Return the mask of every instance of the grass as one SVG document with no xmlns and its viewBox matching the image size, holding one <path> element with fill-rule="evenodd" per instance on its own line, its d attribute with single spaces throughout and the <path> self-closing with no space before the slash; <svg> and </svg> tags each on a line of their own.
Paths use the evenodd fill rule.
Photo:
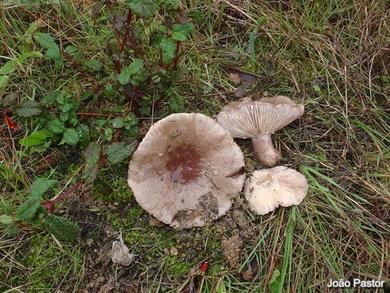
<svg viewBox="0 0 390 293">
<path fill-rule="evenodd" d="M 6 292 L 76 292 L 82 289 L 97 289 L 112 281 L 112 290 L 131 292 L 175 292 L 193 285 L 203 292 L 296 292 L 325 292 L 328 279 L 381 278 L 389 285 L 390 245 L 389 209 L 390 205 L 390 58 L 389 5 L 387 1 L 268 1 L 212 1 L 182 0 L 183 15 L 196 26 L 189 42 L 185 44 L 180 65 L 185 69 L 174 88 L 184 99 L 186 112 L 200 112 L 214 117 L 228 101 L 237 99 L 234 94 L 236 88 L 223 67 L 239 68 L 258 77 L 248 90 L 247 95 L 284 94 L 305 105 L 305 116 L 274 135 L 275 144 L 283 153 L 281 164 L 297 169 L 306 176 L 310 184 L 309 193 L 301 206 L 278 210 L 267 216 L 256 216 L 247 210 L 243 198 L 236 199 L 232 211 L 214 225 L 189 231 L 174 231 L 169 228 L 150 225 L 150 216 L 138 206 L 125 182 L 126 163 L 103 166 L 95 184 L 61 206 L 60 211 L 80 224 L 82 232 L 78 243 L 61 243 L 46 233 L 28 226 L 12 237 L 2 233 L 0 237 L 0 289 Z M 21 55 L 29 42 L 27 30 L 38 19 L 39 31 L 50 33 L 63 51 L 69 43 L 82 52 L 82 60 L 99 59 L 104 69 L 97 72 L 82 71 L 72 60 L 65 58 L 62 68 L 56 69 L 53 62 L 44 58 L 31 58 L 19 66 L 11 76 L 9 84 L 0 95 L 0 108 L 9 108 L 26 101 L 40 101 L 55 90 L 71 92 L 73 100 L 81 102 L 83 112 L 109 114 L 127 106 L 122 89 L 118 86 L 111 54 L 107 50 L 107 44 L 114 36 L 105 10 L 97 16 L 91 17 L 99 7 L 99 1 L 65 1 L 61 4 L 19 5 L 17 1 L 4 1 L 0 6 L 0 67 L 8 60 Z M 43 170 L 38 176 L 52 176 L 64 184 L 73 180 L 83 162 L 82 155 L 85 146 L 74 147 L 56 144 L 46 147 L 23 148 L 17 142 L 45 123 L 39 118 L 14 118 L 23 130 L 13 133 L 3 122 L 0 126 L 0 214 L 12 214 L 18 205 L 28 197 L 28 189 L 36 174 L 37 167 L 48 154 L 54 154 L 58 163 Z M 119 230 L 123 233 L 125 242 L 137 256 L 136 263 L 128 269 L 113 266 L 106 261 L 107 249 Z M 239 268 L 229 268 L 222 256 L 221 239 L 236 234 L 242 235 L 245 244 Z M 138 126 L 142 136 L 153 122 L 171 112 L 167 102 L 153 104 L 153 114 L 140 117 Z M 92 129 L 91 138 L 105 144 L 105 129 L 95 126 L 96 116 L 79 116 L 80 121 Z M 249 172 L 262 167 L 256 160 L 249 142 L 240 140 Z M 204 276 L 196 270 L 205 258 L 210 262 L 209 271 Z M 235 212 L 242 209 L 246 225 L 239 223 Z M 253 271 L 251 278 L 243 277 L 248 268 Z M 113 85 L 114 91 L 107 91 L 106 84 Z M 40 47 L 33 44 L 34 50 L 45 52 Z M 171 253 L 174 246 L 179 253 Z"/>
</svg>

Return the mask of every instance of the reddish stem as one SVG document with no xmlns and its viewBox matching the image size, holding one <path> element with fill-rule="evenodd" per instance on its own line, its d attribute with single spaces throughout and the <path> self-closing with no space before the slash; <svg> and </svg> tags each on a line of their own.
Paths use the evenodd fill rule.
<svg viewBox="0 0 390 293">
<path fill-rule="evenodd" d="M 70 195 L 76 191 L 81 187 L 81 183 L 77 183 L 75 184 L 69 188 L 56 198 L 52 200 L 50 202 L 57 203 L 63 200 Z"/>
<path fill-rule="evenodd" d="M 179 41 L 177 41 L 176 44 L 176 55 L 173 61 L 173 68 L 176 69 L 179 58 L 180 46 L 181 42 Z"/>
<path fill-rule="evenodd" d="M 129 10 L 127 15 L 126 28 L 126 29 L 122 42 L 120 46 L 120 53 L 123 53 L 126 43 L 127 42 L 129 33 L 131 28 L 130 24 L 131 24 L 133 14 L 132 14 L 131 10 Z"/>
</svg>

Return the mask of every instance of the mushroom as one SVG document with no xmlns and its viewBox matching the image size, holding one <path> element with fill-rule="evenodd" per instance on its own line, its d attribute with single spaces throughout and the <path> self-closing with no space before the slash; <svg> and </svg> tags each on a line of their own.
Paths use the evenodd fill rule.
<svg viewBox="0 0 390 293">
<path fill-rule="evenodd" d="M 245 198 L 249 203 L 250 209 L 260 215 L 264 215 L 274 210 L 279 206 L 287 207 L 300 204 L 306 195 L 308 188 L 308 184 L 306 178 L 300 173 L 293 169 L 282 166 L 278 166 L 270 169 L 255 170 L 252 174 L 246 181 L 244 191 Z"/>
<path fill-rule="evenodd" d="M 263 98 L 256 101 L 249 99 L 245 99 L 241 101 L 235 101 L 230 103 L 224 107 L 217 117 L 217 122 L 224 128 L 230 132 L 233 137 L 240 138 L 251 138 L 256 155 L 262 164 L 269 167 L 273 167 L 281 157 L 280 153 L 273 147 L 272 143 L 271 134 L 282 128 L 301 116 L 304 112 L 304 106 L 300 104 L 295 104 L 290 98 L 283 96 L 276 96 L 271 98 Z"/>
<path fill-rule="evenodd" d="M 162 222 L 170 225 L 178 229 L 203 226 L 225 214 L 231 208 L 231 200 L 238 195 L 242 189 L 245 178 L 245 169 L 243 154 L 228 132 L 224 129 L 211 118 L 201 114 L 191 113 L 182 113 L 171 115 L 157 122 L 151 127 L 135 152 L 129 164 L 128 183 L 132 189 L 136 199 L 142 208 Z"/>
</svg>

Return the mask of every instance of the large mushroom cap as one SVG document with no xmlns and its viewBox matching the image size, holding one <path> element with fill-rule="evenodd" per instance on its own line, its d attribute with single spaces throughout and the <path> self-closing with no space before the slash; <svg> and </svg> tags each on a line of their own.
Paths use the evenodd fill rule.
<svg viewBox="0 0 390 293">
<path fill-rule="evenodd" d="M 265 169 L 254 171 L 251 177 L 246 180 L 244 193 L 251 209 L 259 215 L 264 215 L 272 211 L 279 206 L 287 207 L 300 204 L 306 195 L 308 188 L 308 184 L 306 178 L 300 173 L 292 169 L 283 166 L 280 166 L 269 169 Z"/>
<path fill-rule="evenodd" d="M 244 158 L 242 152 L 234 142 L 230 134 L 226 131 L 212 119 L 204 115 L 192 113 L 190 114 L 182 113 L 180 114 L 173 114 L 161 120 L 152 126 L 135 152 L 129 164 L 128 183 L 132 189 L 138 203 L 148 212 L 161 221 L 176 228 L 198 227 L 225 214 L 231 206 L 231 200 L 241 191 L 245 178 Z"/>
<path fill-rule="evenodd" d="M 277 96 L 270 98 L 263 98 L 255 101 L 249 100 L 237 101 L 227 104 L 217 116 L 217 122 L 224 128 L 230 132 L 233 137 L 242 138 L 250 138 L 258 136 L 260 134 L 271 134 L 284 127 L 301 116 L 304 111 L 304 106 L 300 104 L 295 104 L 290 98 L 283 96 Z"/>
<path fill-rule="evenodd" d="M 280 158 L 280 153 L 273 147 L 272 143 L 271 134 L 287 125 L 302 115 L 304 111 L 304 106 L 295 104 L 292 100 L 284 96 L 276 96 L 271 98 L 265 98 L 255 101 L 245 99 L 238 102 L 232 102 L 223 108 L 217 117 L 217 121 L 222 127 L 230 132 L 233 137 L 242 138 L 251 138 L 255 152 L 259 160 L 266 166 L 273 167 Z"/>
</svg>

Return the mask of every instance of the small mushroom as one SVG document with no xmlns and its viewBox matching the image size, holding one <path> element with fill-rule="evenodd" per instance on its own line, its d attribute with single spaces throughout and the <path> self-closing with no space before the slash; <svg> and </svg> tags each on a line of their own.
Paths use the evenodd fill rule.
<svg viewBox="0 0 390 293">
<path fill-rule="evenodd" d="M 282 166 L 254 171 L 250 177 L 246 181 L 244 191 L 245 198 L 249 203 L 250 209 L 260 215 L 264 215 L 272 211 L 279 206 L 287 207 L 300 204 L 306 195 L 308 188 L 308 184 L 306 178 L 300 173 L 293 169 Z"/>
<path fill-rule="evenodd" d="M 251 138 L 256 155 L 262 164 L 269 167 L 273 167 L 281 157 L 280 153 L 273 147 L 272 143 L 271 134 L 284 127 L 301 116 L 304 112 L 304 106 L 300 104 L 295 104 L 290 98 L 283 96 L 277 96 L 270 98 L 263 98 L 253 102 L 251 99 L 246 99 L 229 103 L 228 105 L 224 107 L 217 117 L 217 122 L 224 128 L 230 132 L 233 137 L 240 138 Z"/>
<path fill-rule="evenodd" d="M 159 220 L 178 229 L 203 226 L 209 222 L 222 216 L 230 209 L 232 198 L 236 197 L 242 189 L 245 178 L 245 169 L 243 154 L 228 132 L 211 118 L 201 114 L 189 113 L 171 114 L 152 126 L 135 152 L 129 164 L 128 183 L 141 207 Z"/>
</svg>

